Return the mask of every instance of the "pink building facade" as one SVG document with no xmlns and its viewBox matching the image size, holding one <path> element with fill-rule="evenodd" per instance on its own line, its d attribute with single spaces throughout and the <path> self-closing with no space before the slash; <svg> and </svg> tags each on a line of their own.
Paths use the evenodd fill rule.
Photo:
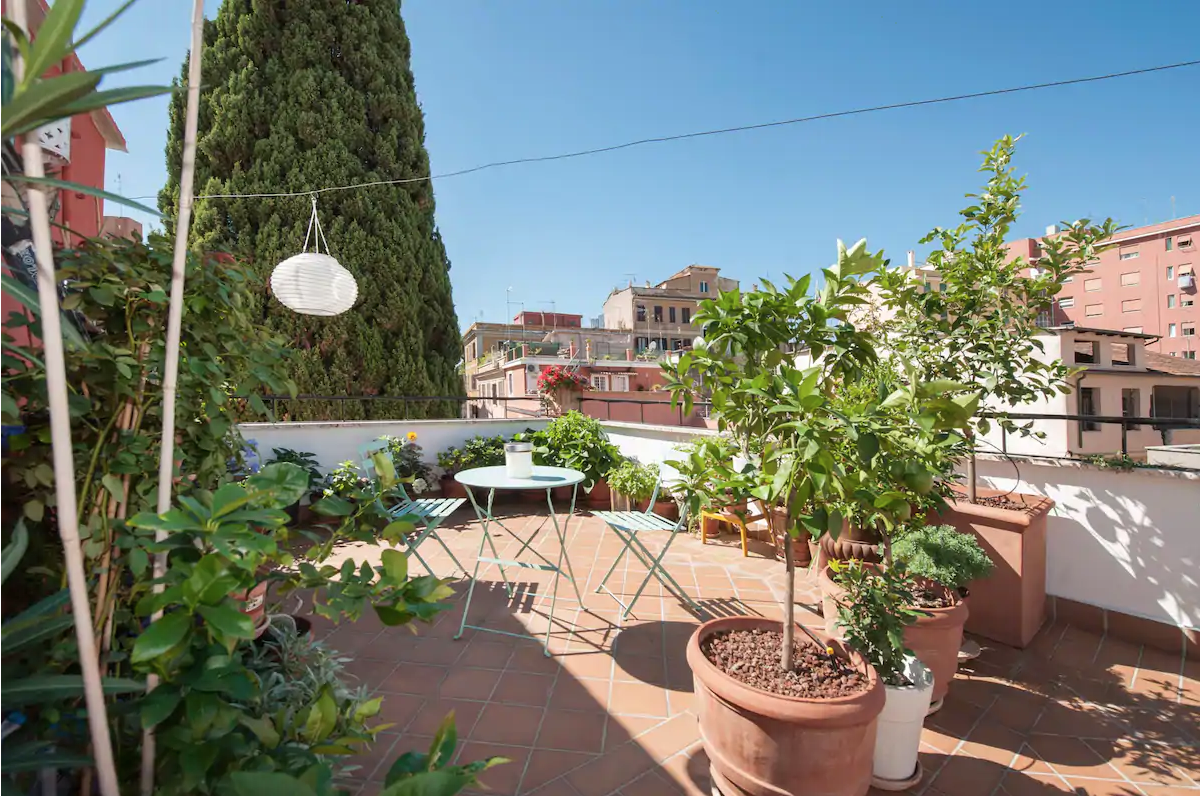
<svg viewBox="0 0 1200 796">
<path fill-rule="evenodd" d="M 1082 326 L 1158 336 L 1158 340 L 1147 344 L 1149 351 L 1196 360 L 1200 346 L 1197 328 L 1200 324 L 1200 309 L 1196 275 L 1200 260 L 1200 214 L 1185 218 L 1122 231 L 1114 236 L 1111 246 L 1102 253 L 1090 272 L 1073 277 L 1060 294 L 1052 323 L 1059 324 L 1069 321 Z M 1012 255 L 1029 258 L 1034 268 L 1041 253 L 1041 239 L 1025 239 L 1008 244 Z"/>
</svg>

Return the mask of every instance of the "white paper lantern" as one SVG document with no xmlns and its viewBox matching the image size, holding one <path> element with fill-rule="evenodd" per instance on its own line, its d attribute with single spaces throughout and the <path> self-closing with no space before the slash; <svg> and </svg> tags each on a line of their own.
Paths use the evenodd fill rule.
<svg viewBox="0 0 1200 796">
<path fill-rule="evenodd" d="M 357 297 L 357 285 L 353 276 L 334 258 L 326 254 L 305 252 L 291 257 L 278 264 L 271 275 L 271 288 L 275 297 L 288 308 L 300 314 L 323 316 L 333 316 L 343 313 L 353 306 Z"/>
<path fill-rule="evenodd" d="M 330 255 L 317 213 L 317 202 L 315 194 L 312 198 L 312 214 L 301 253 L 287 259 L 277 265 L 271 275 L 272 294 L 283 304 L 296 313 L 320 316 L 333 316 L 343 313 L 353 306 L 357 297 L 357 284 L 352 274 Z M 316 251 L 309 253 L 307 249 L 311 237 Z M 319 250 L 323 243 L 325 250 L 323 255 Z"/>
</svg>

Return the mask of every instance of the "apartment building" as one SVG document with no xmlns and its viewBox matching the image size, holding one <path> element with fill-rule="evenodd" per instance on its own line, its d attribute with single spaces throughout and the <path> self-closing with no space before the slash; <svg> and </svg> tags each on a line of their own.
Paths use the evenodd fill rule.
<svg viewBox="0 0 1200 796">
<path fill-rule="evenodd" d="M 503 355 L 505 349 L 525 343 L 541 343 L 548 333 L 557 330 L 578 330 L 582 328 L 582 315 L 575 314 L 522 311 L 516 315 L 510 323 L 478 322 L 471 325 L 463 334 L 463 373 L 465 393 L 470 396 L 485 394 L 479 390 L 479 382 L 484 370 L 495 370 Z"/>
<path fill-rule="evenodd" d="M 700 302 L 716 296 L 718 292 L 737 289 L 739 281 L 719 276 L 719 268 L 692 264 L 656 285 L 635 286 L 631 282 L 626 288 L 614 289 L 608 296 L 603 307 L 604 327 L 612 329 L 630 330 L 633 336 L 635 354 L 651 349 L 660 351 L 681 350 L 689 347 L 698 330 L 692 321 Z"/>
<path fill-rule="evenodd" d="M 1098 327 L 1157 336 L 1146 345 L 1153 352 L 1196 360 L 1200 341 L 1196 331 L 1200 321 L 1200 308 L 1197 304 L 1197 268 L 1200 264 L 1200 214 L 1181 219 L 1122 231 L 1114 236 L 1111 246 L 1099 255 L 1099 260 L 1087 273 L 1074 277 L 1058 296 L 1052 322 L 1059 324 L 1070 321 L 1080 326 Z M 1008 245 L 1013 256 L 1025 256 L 1036 269 L 1043 239 L 1023 239 Z M 1058 234 L 1057 227 L 1048 227 L 1047 237 Z"/>
</svg>

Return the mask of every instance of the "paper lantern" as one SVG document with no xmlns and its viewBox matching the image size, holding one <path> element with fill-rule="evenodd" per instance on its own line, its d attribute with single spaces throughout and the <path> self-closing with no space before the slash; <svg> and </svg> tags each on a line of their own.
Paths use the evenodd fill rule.
<svg viewBox="0 0 1200 796">
<path fill-rule="evenodd" d="M 357 297 L 357 284 L 352 274 L 330 255 L 317 213 L 316 197 L 312 196 L 312 212 L 302 251 L 278 264 L 271 274 L 271 287 L 273 295 L 284 305 L 300 315 L 333 316 L 343 313 L 354 305 Z M 314 252 L 307 252 L 310 237 L 314 243 Z M 323 243 L 325 250 L 324 255 L 318 250 Z"/>
<path fill-rule="evenodd" d="M 271 275 L 271 288 L 274 295 L 282 304 L 299 314 L 329 316 L 341 314 L 353 306 L 357 297 L 357 285 L 353 276 L 334 258 L 326 254 L 305 252 L 291 257 L 278 264 Z"/>
</svg>

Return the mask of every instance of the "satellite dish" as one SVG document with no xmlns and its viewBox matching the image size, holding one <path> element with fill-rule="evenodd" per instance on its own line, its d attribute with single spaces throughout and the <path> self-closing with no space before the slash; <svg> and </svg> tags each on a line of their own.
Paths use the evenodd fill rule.
<svg viewBox="0 0 1200 796">
<path fill-rule="evenodd" d="M 656 351 L 658 349 L 658 345 L 657 341 L 651 341 L 648 346 L 648 350 L 652 351 Z"/>
</svg>

